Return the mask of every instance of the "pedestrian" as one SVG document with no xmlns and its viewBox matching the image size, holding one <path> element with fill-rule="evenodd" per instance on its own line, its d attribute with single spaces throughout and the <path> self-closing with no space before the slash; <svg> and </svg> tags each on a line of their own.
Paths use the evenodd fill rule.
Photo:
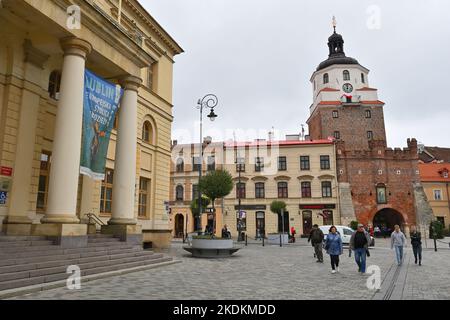
<svg viewBox="0 0 450 320">
<path fill-rule="evenodd" d="M 227 229 L 227 225 L 225 224 L 222 229 L 222 230 L 221 234 L 222 233 L 221 237 L 225 239 L 229 239 L 231 238 L 231 234 L 229 230 Z"/>
<path fill-rule="evenodd" d="M 376 227 L 375 225 L 374 232 L 375 237 L 379 237 L 380 235 L 380 229 L 377 225 Z"/>
<path fill-rule="evenodd" d="M 311 241 L 312 246 L 314 247 L 315 257 L 317 258 L 317 262 L 323 263 L 323 258 L 322 247 L 324 236 L 324 235 L 322 231 L 318 226 L 317 224 L 314 224 L 309 236 L 308 241 L 309 242 Z"/>
<path fill-rule="evenodd" d="M 402 263 L 403 257 L 403 247 L 405 246 L 406 238 L 402 231 L 400 229 L 399 225 L 394 225 L 394 230 L 391 235 L 391 249 L 395 248 L 397 262 L 399 267 Z"/>
<path fill-rule="evenodd" d="M 295 243 L 295 237 L 296 231 L 293 225 L 291 228 L 291 236 L 292 234 L 291 238 L 291 242 L 294 243 Z"/>
<path fill-rule="evenodd" d="M 388 233 L 388 230 L 386 226 L 384 225 L 383 224 L 382 229 L 383 238 L 387 238 L 386 237 Z"/>
<path fill-rule="evenodd" d="M 417 231 L 416 226 L 412 226 L 411 229 L 410 235 L 413 252 L 415 259 L 415 264 L 417 264 L 419 257 L 419 266 L 421 266 L 422 256 L 422 250 L 421 233 Z"/>
<path fill-rule="evenodd" d="M 358 272 L 365 274 L 366 272 L 366 256 L 368 251 L 368 247 L 370 243 L 370 235 L 364 229 L 362 224 L 358 224 L 357 230 L 353 233 L 350 239 L 350 249 L 354 251 L 355 261 L 358 266 Z"/>
<path fill-rule="evenodd" d="M 325 245 L 326 252 L 330 255 L 331 265 L 332 268 L 331 273 L 335 274 L 333 273 L 339 272 L 339 257 L 343 252 L 343 250 L 342 239 L 335 226 L 331 226 L 329 230 L 329 232 L 326 238 Z"/>
</svg>

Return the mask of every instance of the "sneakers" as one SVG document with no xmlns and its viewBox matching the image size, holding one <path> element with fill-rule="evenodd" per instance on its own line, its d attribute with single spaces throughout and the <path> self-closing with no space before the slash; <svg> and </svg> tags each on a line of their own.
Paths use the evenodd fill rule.
<svg viewBox="0 0 450 320">
<path fill-rule="evenodd" d="M 331 273 L 334 274 L 336 273 L 336 270 L 331 270 Z"/>
<path fill-rule="evenodd" d="M 415 264 L 417 264 L 417 259 L 415 259 Z"/>
<path fill-rule="evenodd" d="M 423 265 L 421 264 L 421 260 L 419 260 L 419 266 Z"/>
<path fill-rule="evenodd" d="M 339 272 L 339 267 L 336 267 L 336 272 Z"/>
</svg>

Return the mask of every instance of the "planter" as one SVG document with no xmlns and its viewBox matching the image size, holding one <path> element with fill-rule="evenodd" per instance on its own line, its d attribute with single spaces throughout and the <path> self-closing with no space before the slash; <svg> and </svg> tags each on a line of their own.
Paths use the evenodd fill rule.
<svg viewBox="0 0 450 320">
<path fill-rule="evenodd" d="M 233 240 L 231 239 L 192 239 L 192 248 L 201 249 L 229 249 L 233 248 Z"/>
<path fill-rule="evenodd" d="M 279 245 L 280 243 L 280 234 L 278 233 L 276 234 L 267 234 L 268 244 L 274 244 Z M 282 244 L 287 244 L 289 240 L 289 236 L 286 232 L 285 234 L 281 234 L 282 242 Z"/>
</svg>

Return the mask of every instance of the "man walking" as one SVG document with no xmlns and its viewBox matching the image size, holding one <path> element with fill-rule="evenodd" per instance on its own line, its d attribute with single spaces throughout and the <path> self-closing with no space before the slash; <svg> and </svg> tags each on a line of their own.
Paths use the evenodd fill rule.
<svg viewBox="0 0 450 320">
<path fill-rule="evenodd" d="M 357 230 L 352 234 L 349 245 L 350 245 L 350 249 L 354 251 L 355 259 L 358 266 L 358 271 L 365 275 L 366 269 L 366 256 L 370 242 L 370 236 L 368 232 L 364 228 L 363 224 L 358 224 Z"/>
<path fill-rule="evenodd" d="M 415 259 L 415 264 L 417 264 L 418 260 L 417 258 L 419 258 L 419 266 L 421 266 L 422 254 L 422 250 L 421 233 L 417 231 L 415 226 L 412 226 L 411 229 L 410 235 L 413 252 Z"/>
<path fill-rule="evenodd" d="M 402 231 L 400 231 L 400 229 L 399 225 L 394 225 L 394 230 L 391 235 L 391 249 L 395 248 L 397 262 L 399 267 L 400 266 L 401 266 L 403 259 L 403 248 L 405 244 L 406 240 L 406 238 Z"/>
<path fill-rule="evenodd" d="M 322 231 L 318 226 L 317 224 L 314 224 L 309 236 L 308 241 L 309 242 L 311 241 L 313 248 L 314 246 L 315 255 L 318 259 L 317 262 L 323 263 L 322 243 L 324 238 L 324 235 Z"/>
</svg>

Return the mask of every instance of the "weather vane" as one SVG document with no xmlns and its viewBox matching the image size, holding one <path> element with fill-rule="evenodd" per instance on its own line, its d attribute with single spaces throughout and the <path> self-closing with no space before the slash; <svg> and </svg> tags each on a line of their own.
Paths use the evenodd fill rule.
<svg viewBox="0 0 450 320">
<path fill-rule="evenodd" d="M 332 25 L 334 29 L 334 32 L 336 32 L 336 28 L 337 22 L 335 17 L 333 14 L 332 21 Z"/>
</svg>

